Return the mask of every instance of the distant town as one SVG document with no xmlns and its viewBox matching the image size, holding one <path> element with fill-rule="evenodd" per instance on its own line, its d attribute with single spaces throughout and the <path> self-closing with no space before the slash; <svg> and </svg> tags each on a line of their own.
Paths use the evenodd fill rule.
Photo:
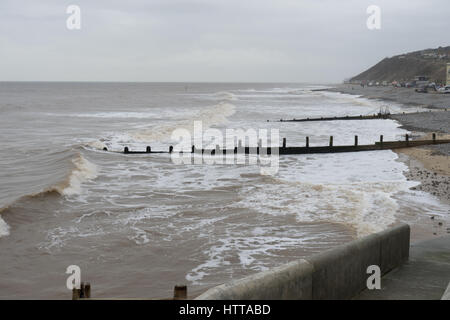
<svg viewBox="0 0 450 320">
<path fill-rule="evenodd" d="M 389 58 L 384 59 L 374 66 L 354 77 L 343 81 L 348 84 L 355 84 L 363 86 L 389 86 L 398 87 L 415 88 L 416 92 L 427 93 L 450 93 L 450 46 L 448 47 L 440 47 L 436 49 L 428 49 L 399 55 Z"/>
</svg>

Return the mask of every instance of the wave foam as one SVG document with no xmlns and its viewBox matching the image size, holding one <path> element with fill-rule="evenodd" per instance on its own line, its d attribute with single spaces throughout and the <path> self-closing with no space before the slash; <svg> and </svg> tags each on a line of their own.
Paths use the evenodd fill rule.
<svg viewBox="0 0 450 320">
<path fill-rule="evenodd" d="M 169 140 L 174 130 L 181 128 L 185 128 L 192 132 L 193 132 L 193 121 L 202 121 L 203 127 L 205 129 L 214 125 L 222 124 L 228 122 L 228 117 L 234 114 L 236 107 L 232 104 L 225 102 L 220 102 L 220 103 L 206 109 L 198 111 L 196 114 L 189 119 L 175 122 L 170 124 L 156 125 L 148 129 L 140 130 L 130 133 L 131 138 L 142 142 L 167 141 Z"/>
<path fill-rule="evenodd" d="M 8 236 L 9 234 L 9 230 L 10 228 L 6 222 L 0 217 L 0 238 L 4 236 Z"/>
<path fill-rule="evenodd" d="M 75 166 L 74 170 L 71 173 L 67 181 L 68 182 L 63 188 L 59 187 L 56 188 L 58 192 L 62 195 L 68 196 L 77 194 L 81 193 L 82 189 L 81 186 L 83 182 L 97 178 L 97 166 L 87 160 L 81 155 L 72 161 Z"/>
<path fill-rule="evenodd" d="M 238 100 L 237 96 L 234 94 L 230 92 L 224 91 L 220 92 L 218 92 L 213 94 L 213 96 L 217 99 L 223 100 L 234 101 Z"/>
</svg>

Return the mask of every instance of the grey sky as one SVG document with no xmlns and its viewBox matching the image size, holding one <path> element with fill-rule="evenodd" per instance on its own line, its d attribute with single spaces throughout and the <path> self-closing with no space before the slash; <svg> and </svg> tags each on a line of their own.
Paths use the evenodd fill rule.
<svg viewBox="0 0 450 320">
<path fill-rule="evenodd" d="M 360 72 L 387 56 L 428 48 L 449 45 L 450 5 L 448 0 L 338 0 L 126 0 L 66 0 L 0 0 L 0 81 L 185 81 L 336 82 Z M 69 31 L 66 27 L 66 7 L 72 3 L 81 7 L 82 30 Z M 381 30 L 369 31 L 366 26 L 366 8 L 372 4 L 380 6 L 382 11 Z"/>
</svg>

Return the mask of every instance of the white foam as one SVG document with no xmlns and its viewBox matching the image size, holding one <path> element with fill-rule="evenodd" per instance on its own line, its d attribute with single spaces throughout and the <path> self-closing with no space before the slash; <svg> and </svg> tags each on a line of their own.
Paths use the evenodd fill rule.
<svg viewBox="0 0 450 320">
<path fill-rule="evenodd" d="M 165 122 L 164 124 L 154 124 L 147 128 L 132 131 L 124 133 L 116 133 L 110 138 L 113 148 L 121 149 L 125 143 L 137 147 L 146 147 L 143 143 L 158 142 L 170 142 L 172 133 L 177 129 L 183 128 L 189 130 L 192 134 L 194 121 L 202 121 L 203 129 L 206 129 L 212 126 L 226 123 L 228 121 L 228 117 L 235 113 L 236 107 L 232 104 L 226 102 L 222 102 L 213 106 L 202 109 L 197 109 L 197 111 L 187 119 L 169 122 Z"/>
<path fill-rule="evenodd" d="M 269 236 L 275 232 L 270 228 L 266 228 L 263 235 L 259 235 L 244 237 L 229 234 L 226 238 L 219 239 L 217 243 L 211 246 L 203 252 L 207 257 L 205 262 L 199 265 L 188 272 L 185 278 L 194 284 L 201 284 L 203 279 L 217 270 L 229 266 L 231 266 L 227 268 L 232 269 L 229 259 L 237 254 L 241 268 L 248 269 L 255 271 L 263 271 L 268 269 L 267 261 L 263 262 L 259 257 L 271 258 L 277 255 L 274 252 L 291 248 L 297 248 L 309 241 L 318 240 L 322 235 L 313 236 L 309 237 L 299 233 L 291 232 L 287 235 Z"/>
<path fill-rule="evenodd" d="M 82 192 L 82 184 L 87 181 L 97 178 L 97 166 L 87 160 L 80 154 L 79 157 L 73 160 L 75 168 L 70 175 L 68 185 L 60 191 L 62 194 L 68 196 L 79 194 Z"/>
<path fill-rule="evenodd" d="M 267 177 L 273 181 L 257 186 L 249 186 L 243 189 L 242 201 L 232 204 L 236 207 L 247 207 L 269 215 L 296 215 L 297 221 L 312 222 L 323 221 L 340 223 L 354 227 L 360 236 L 383 230 L 388 226 L 396 221 L 396 216 L 398 205 L 393 195 L 399 192 L 406 192 L 411 187 L 417 185 L 417 182 L 407 181 L 402 172 L 407 168 L 402 162 L 396 161 L 397 155 L 390 151 L 376 151 L 376 152 L 323 155 L 296 156 L 289 159 L 281 158 L 279 175 L 275 177 Z"/>
<path fill-rule="evenodd" d="M 159 116 L 161 111 L 162 110 L 156 110 L 152 112 L 104 112 L 82 113 L 46 113 L 46 115 L 51 116 L 69 117 L 88 118 L 92 118 L 115 119 L 151 119 Z"/>
<path fill-rule="evenodd" d="M 96 140 L 92 141 L 86 144 L 90 147 L 94 149 L 102 150 L 107 147 L 105 143 L 99 140 Z"/>
<path fill-rule="evenodd" d="M 10 234 L 10 228 L 6 222 L 0 217 L 0 237 L 7 236 Z"/>
</svg>

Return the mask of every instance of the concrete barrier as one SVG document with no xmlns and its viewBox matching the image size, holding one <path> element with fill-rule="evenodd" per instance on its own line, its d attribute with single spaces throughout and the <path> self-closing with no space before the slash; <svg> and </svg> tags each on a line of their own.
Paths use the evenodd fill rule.
<svg viewBox="0 0 450 320">
<path fill-rule="evenodd" d="M 410 240 L 410 227 L 406 224 L 401 224 L 384 231 L 368 236 L 315 255 L 283 265 L 279 267 L 212 288 L 196 298 L 202 300 L 242 300 L 289 299 L 293 300 L 326 299 L 350 299 L 366 288 L 366 283 L 369 276 L 366 269 L 371 265 L 378 265 L 383 275 L 398 266 L 408 259 Z"/>
<path fill-rule="evenodd" d="M 450 283 L 449 283 L 446 290 L 443 295 L 441 299 L 442 300 L 450 300 Z"/>
</svg>

